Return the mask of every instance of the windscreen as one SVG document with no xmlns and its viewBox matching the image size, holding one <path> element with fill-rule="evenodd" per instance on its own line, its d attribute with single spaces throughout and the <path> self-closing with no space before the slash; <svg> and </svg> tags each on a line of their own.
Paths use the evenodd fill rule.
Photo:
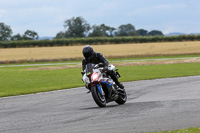
<svg viewBox="0 0 200 133">
<path fill-rule="evenodd" d="M 89 62 L 86 66 L 86 75 L 88 76 L 92 74 L 93 72 L 94 64 L 90 63 Z"/>
</svg>

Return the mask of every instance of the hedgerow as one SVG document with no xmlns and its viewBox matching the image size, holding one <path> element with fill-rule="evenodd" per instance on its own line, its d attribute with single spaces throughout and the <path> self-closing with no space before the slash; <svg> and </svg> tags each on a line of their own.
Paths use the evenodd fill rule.
<svg viewBox="0 0 200 133">
<path fill-rule="evenodd" d="M 103 37 L 85 38 L 74 38 L 62 39 L 44 40 L 30 40 L 16 41 L 12 41 L 0 42 L 0 48 L 10 48 L 29 47 L 37 47 L 62 46 L 81 45 L 94 44 L 92 45 L 105 44 L 113 44 L 132 43 L 138 43 L 157 42 L 168 42 L 187 41 L 196 41 L 200 40 L 200 35 L 182 35 L 178 36 L 142 36 L 124 37 Z"/>
</svg>

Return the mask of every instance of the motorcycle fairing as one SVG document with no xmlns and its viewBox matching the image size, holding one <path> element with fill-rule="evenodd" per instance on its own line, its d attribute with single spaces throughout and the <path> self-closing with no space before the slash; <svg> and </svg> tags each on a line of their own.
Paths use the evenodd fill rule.
<svg viewBox="0 0 200 133">
<path fill-rule="evenodd" d="M 111 89 L 112 87 L 112 83 L 107 82 L 109 81 L 102 80 L 99 82 L 103 85 L 107 86 L 107 88 Z"/>
</svg>

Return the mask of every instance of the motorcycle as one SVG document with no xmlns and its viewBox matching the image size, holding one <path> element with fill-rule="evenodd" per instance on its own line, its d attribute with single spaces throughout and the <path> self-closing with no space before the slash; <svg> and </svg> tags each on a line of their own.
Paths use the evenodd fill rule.
<svg viewBox="0 0 200 133">
<path fill-rule="evenodd" d="M 125 89 L 123 89 L 119 88 L 108 74 L 106 74 L 106 71 L 102 64 L 94 64 L 90 63 L 86 65 L 86 69 L 80 73 L 83 75 L 82 79 L 86 84 L 86 88 L 89 89 L 89 93 L 91 92 L 94 100 L 99 107 L 105 107 L 107 103 L 114 101 L 118 104 L 123 104 L 126 102 L 127 98 L 126 92 Z M 112 70 L 115 75 L 118 79 L 120 76 L 120 75 L 117 68 L 116 70 L 114 65 L 109 65 L 107 69 L 110 70 Z"/>
</svg>

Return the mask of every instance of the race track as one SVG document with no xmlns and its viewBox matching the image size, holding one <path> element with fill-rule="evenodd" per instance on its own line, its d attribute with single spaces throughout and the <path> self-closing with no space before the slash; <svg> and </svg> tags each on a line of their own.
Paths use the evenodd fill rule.
<svg viewBox="0 0 200 133">
<path fill-rule="evenodd" d="M 189 77 L 173 78 L 128 82 L 124 83 L 128 96 L 128 102 L 124 105 L 118 105 L 114 102 L 110 103 L 104 108 L 99 108 L 94 102 L 91 95 L 86 93 L 88 91 L 84 88 L 79 88 L 35 94 L 2 98 L 0 98 L 0 133 L 130 133 L 152 131 L 170 130 L 193 127 L 200 127 L 200 76 L 193 76 Z"/>
</svg>

